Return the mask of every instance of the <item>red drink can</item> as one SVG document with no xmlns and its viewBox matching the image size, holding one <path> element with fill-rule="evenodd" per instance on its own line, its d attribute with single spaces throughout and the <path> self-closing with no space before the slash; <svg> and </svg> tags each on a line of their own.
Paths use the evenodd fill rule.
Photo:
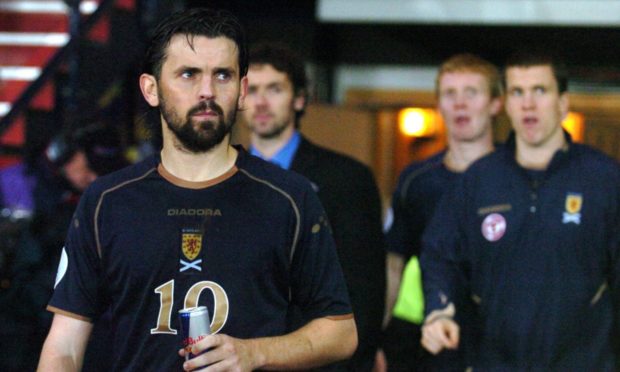
<svg viewBox="0 0 620 372">
<path fill-rule="evenodd" d="M 190 353 L 191 347 L 198 342 L 211 333 L 209 312 L 206 306 L 198 306 L 200 307 L 195 307 L 179 310 L 179 315 L 181 327 L 181 333 L 183 340 L 183 346 L 186 352 L 185 359 L 188 360 L 195 357 L 196 355 Z"/>
</svg>

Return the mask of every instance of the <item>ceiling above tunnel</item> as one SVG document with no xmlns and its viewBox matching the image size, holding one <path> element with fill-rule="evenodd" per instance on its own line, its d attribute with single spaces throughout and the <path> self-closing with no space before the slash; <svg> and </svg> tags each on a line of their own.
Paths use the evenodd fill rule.
<svg viewBox="0 0 620 372">
<path fill-rule="evenodd" d="M 344 64 L 434 66 L 452 54 L 462 52 L 476 53 L 500 65 L 514 49 L 525 44 L 553 49 L 564 58 L 569 67 L 572 81 L 585 86 L 616 89 L 620 86 L 620 53 L 616 50 L 620 42 L 620 2 L 613 0 L 349 0 L 255 0 L 250 2 L 241 0 L 217 0 L 209 3 L 231 10 L 238 15 L 246 25 L 250 42 L 264 39 L 281 41 L 294 46 L 303 57 L 326 66 L 336 66 Z M 203 1 L 189 1 L 190 6 L 203 5 Z"/>
</svg>

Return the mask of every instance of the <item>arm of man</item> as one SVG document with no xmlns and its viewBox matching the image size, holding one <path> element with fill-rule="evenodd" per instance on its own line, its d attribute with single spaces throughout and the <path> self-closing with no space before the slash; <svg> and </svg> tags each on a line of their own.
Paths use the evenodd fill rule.
<svg viewBox="0 0 620 372">
<path fill-rule="evenodd" d="M 614 342 L 616 358 L 616 369 L 620 372 L 620 196 L 618 193 L 620 182 L 620 173 L 617 166 L 614 179 L 614 189 L 616 192 L 616 202 L 615 217 L 612 223 L 612 232 L 609 244 L 609 256 L 611 259 L 611 267 L 609 279 L 614 307 L 615 318 L 613 334 L 614 336 L 612 340 Z"/>
<path fill-rule="evenodd" d="M 391 318 L 393 309 L 399 293 L 404 266 L 404 257 L 400 254 L 388 251 L 386 259 L 387 283 L 384 317 L 383 320 L 383 328 L 386 328 Z"/>
<path fill-rule="evenodd" d="M 92 330 L 92 323 L 60 314 L 55 314 L 50 331 L 47 337 L 42 350 L 37 371 L 81 371 L 85 351 L 88 339 Z"/>
<path fill-rule="evenodd" d="M 457 310 L 455 304 L 460 306 L 461 302 L 457 297 L 463 294 L 464 288 L 463 261 L 461 245 L 464 241 L 459 223 L 464 220 L 462 196 L 460 192 L 464 188 L 459 185 L 442 197 L 428 226 L 423 236 L 423 248 L 421 254 L 420 264 L 422 269 L 426 316 L 422 330 L 422 345 L 433 354 L 437 354 L 445 348 L 450 349 L 458 349 L 461 329 L 454 319 Z"/>
<path fill-rule="evenodd" d="M 447 309 L 435 313 L 430 315 L 425 322 L 422 328 L 422 338 L 421 342 L 423 347 L 433 354 L 436 355 L 445 348 L 450 349 L 457 349 L 459 344 L 460 334 L 460 329 L 457 323 L 451 318 L 454 313 L 454 306 L 450 305 Z"/>
<path fill-rule="evenodd" d="M 251 371 L 256 369 L 279 370 L 308 369 L 351 357 L 357 346 L 357 333 L 354 318 L 342 319 L 335 319 L 328 317 L 323 317 L 312 321 L 296 331 L 282 336 L 251 339 L 238 339 L 222 334 L 217 334 L 208 336 L 196 344 L 193 349 L 193 353 L 197 354 L 206 350 L 211 349 L 185 363 L 184 370 L 190 370 L 211 364 L 215 370 L 226 370 Z M 184 357 L 186 350 L 180 349 L 179 354 Z"/>
<path fill-rule="evenodd" d="M 423 203 L 419 200 L 413 174 L 418 173 L 414 169 L 419 169 L 415 167 L 410 167 L 401 173 L 397 187 L 393 194 L 391 207 L 393 218 L 386 232 L 387 251 L 386 260 L 386 289 L 385 308 L 383 320 L 383 330 L 387 327 L 392 317 L 394 308 L 399 297 L 404 271 L 408 260 L 413 256 L 420 256 L 420 241 L 426 222 Z"/>
</svg>

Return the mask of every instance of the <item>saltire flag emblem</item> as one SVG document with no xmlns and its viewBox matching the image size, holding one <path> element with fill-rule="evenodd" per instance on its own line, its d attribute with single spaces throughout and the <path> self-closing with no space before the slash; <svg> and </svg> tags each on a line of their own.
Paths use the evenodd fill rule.
<svg viewBox="0 0 620 372">
<path fill-rule="evenodd" d="M 563 214 L 563 224 L 571 223 L 580 224 L 581 215 L 580 213 L 582 206 L 583 202 L 583 198 L 581 193 L 575 193 L 569 192 L 566 197 L 565 204 L 565 211 Z"/>
<path fill-rule="evenodd" d="M 179 271 L 182 272 L 191 269 L 202 271 L 200 264 L 202 263 L 202 259 L 195 260 L 199 255 L 202 248 L 202 234 L 199 230 L 191 229 L 183 229 L 182 233 L 181 250 L 183 255 L 186 260 L 180 259 L 181 267 Z"/>
</svg>

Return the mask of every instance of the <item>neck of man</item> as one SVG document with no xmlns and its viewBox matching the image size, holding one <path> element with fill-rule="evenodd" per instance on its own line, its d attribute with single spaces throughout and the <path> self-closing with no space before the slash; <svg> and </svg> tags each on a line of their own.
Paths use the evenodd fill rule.
<svg viewBox="0 0 620 372">
<path fill-rule="evenodd" d="M 262 154 L 266 159 L 270 159 L 288 143 L 295 132 L 295 127 L 293 123 L 290 123 L 279 135 L 272 137 L 266 138 L 258 135 L 253 131 L 251 135 L 251 140 L 252 146 Z"/>
<path fill-rule="evenodd" d="M 554 155 L 558 150 L 567 148 L 568 144 L 565 138 L 562 130 L 559 130 L 557 135 L 555 135 L 544 144 L 539 146 L 532 146 L 520 140 L 518 135 L 516 139 L 516 153 L 515 155 L 517 163 L 523 168 L 533 170 L 546 170 L 548 167 Z"/>
<path fill-rule="evenodd" d="M 470 142 L 466 141 L 459 141 L 448 139 L 448 149 L 444 157 L 444 163 L 449 170 L 456 172 L 463 172 L 474 162 L 485 155 L 493 151 L 494 147 L 491 135 L 485 135 L 485 136 L 475 141 Z"/>
<path fill-rule="evenodd" d="M 201 182 L 214 179 L 222 175 L 231 169 L 235 164 L 238 154 L 237 150 L 230 145 L 230 134 L 223 139 L 224 140 L 208 151 L 203 153 L 194 153 L 187 150 L 181 145 L 174 135 L 165 128 L 163 135 L 163 147 L 161 153 L 161 160 L 162 164 L 167 171 L 176 177 L 191 182 Z"/>
</svg>

